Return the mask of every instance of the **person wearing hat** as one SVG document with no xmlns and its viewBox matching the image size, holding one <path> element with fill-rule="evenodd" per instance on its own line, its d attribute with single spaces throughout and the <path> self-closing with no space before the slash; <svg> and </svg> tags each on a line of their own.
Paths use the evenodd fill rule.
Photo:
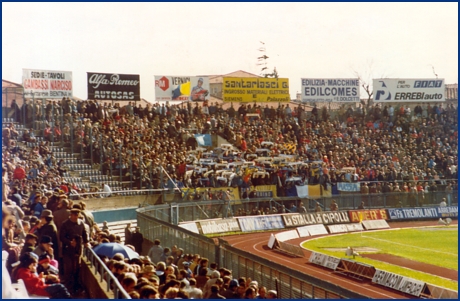
<svg viewBox="0 0 460 301">
<path fill-rule="evenodd" d="M 48 209 L 44 209 L 40 217 L 40 221 L 38 225 L 38 228 L 36 232 L 39 241 L 41 241 L 43 236 L 47 236 L 51 238 L 52 246 L 52 250 L 50 252 L 52 259 L 58 254 L 59 250 L 58 245 L 59 245 L 58 240 L 57 228 L 53 220 L 53 213 Z"/>
<path fill-rule="evenodd" d="M 89 247 L 88 234 L 86 231 L 83 221 L 79 219 L 80 209 L 71 209 L 69 218 L 62 224 L 59 235 L 60 240 L 62 244 L 63 264 L 65 278 L 65 282 L 71 292 L 76 292 L 80 289 L 79 279 L 80 265 L 84 246 Z"/>
<path fill-rule="evenodd" d="M 267 293 L 267 299 L 277 299 L 278 297 L 277 291 L 275 290 L 269 290 Z"/>
<path fill-rule="evenodd" d="M 63 197 L 59 197 L 59 202 L 57 206 L 56 211 L 53 211 L 53 215 L 54 217 L 53 219 L 57 229 L 59 231 L 61 226 L 63 222 L 67 220 L 70 214 L 69 205 L 69 201 L 66 196 L 61 196 Z"/>
<path fill-rule="evenodd" d="M 230 282 L 228 288 L 221 294 L 227 299 L 239 299 L 239 294 L 238 296 L 237 290 L 239 285 L 238 280 L 234 279 L 233 278 Z"/>
<path fill-rule="evenodd" d="M 38 237 L 34 234 L 30 233 L 28 234 L 27 234 L 25 238 L 25 242 L 23 248 L 21 249 L 20 256 L 28 252 L 33 252 L 37 243 L 38 239 Z"/>
</svg>

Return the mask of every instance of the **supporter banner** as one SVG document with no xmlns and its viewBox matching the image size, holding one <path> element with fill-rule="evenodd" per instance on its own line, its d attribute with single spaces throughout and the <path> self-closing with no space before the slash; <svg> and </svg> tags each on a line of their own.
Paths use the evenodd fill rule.
<svg viewBox="0 0 460 301">
<path fill-rule="evenodd" d="M 306 225 L 319 224 L 332 224 L 349 223 L 350 221 L 346 211 L 340 211 L 336 212 L 328 212 L 314 213 L 294 214 L 290 214 L 282 215 L 286 227 L 293 227 Z"/>
<path fill-rule="evenodd" d="M 42 98 L 61 99 L 64 97 L 73 97 L 72 72 L 70 71 L 57 71 L 45 70 L 27 69 L 23 69 L 23 82 L 24 94 L 26 98 L 32 98 L 32 96 L 36 98 Z"/>
<path fill-rule="evenodd" d="M 260 185 L 255 187 L 256 189 L 256 196 L 257 198 L 272 197 L 277 197 L 276 186 L 277 185 Z"/>
<path fill-rule="evenodd" d="M 373 277 L 372 282 L 377 284 L 397 290 L 404 293 L 419 297 L 425 286 L 425 282 L 414 279 L 396 274 L 382 270 L 376 269 L 375 273 Z"/>
<path fill-rule="evenodd" d="M 349 210 L 348 212 L 350 220 L 353 223 L 358 223 L 362 221 L 363 220 L 388 220 L 389 218 L 386 209 L 365 209 L 363 210 Z M 360 212 L 361 214 L 362 220 L 360 217 Z"/>
<path fill-rule="evenodd" d="M 239 226 L 238 222 L 236 219 L 232 218 L 233 219 L 221 219 L 217 220 L 201 221 L 196 222 L 200 225 L 201 233 L 206 235 L 207 234 L 223 233 L 230 232 L 240 232 L 241 230 Z"/>
<path fill-rule="evenodd" d="M 373 79 L 374 102 L 424 102 L 445 101 L 445 92 L 444 79 Z"/>
<path fill-rule="evenodd" d="M 361 223 L 354 223 L 352 224 L 346 224 L 346 225 L 348 232 L 363 231 L 364 229 Z"/>
<path fill-rule="evenodd" d="M 293 239 L 299 238 L 299 235 L 297 231 L 295 230 L 289 230 L 291 231 L 280 232 L 282 233 L 277 233 L 275 236 L 278 241 L 285 241 Z"/>
<path fill-rule="evenodd" d="M 284 224 L 281 216 L 277 215 L 269 215 L 267 216 L 261 216 L 243 217 L 239 217 L 238 220 L 242 232 L 248 232 L 262 230 L 285 229 Z"/>
<path fill-rule="evenodd" d="M 301 80 L 302 102 L 360 102 L 360 84 L 359 79 L 347 78 L 324 79 L 302 78 Z"/>
<path fill-rule="evenodd" d="M 448 217 L 458 217 L 458 206 L 450 206 L 446 207 L 428 207 L 406 208 L 400 208 L 388 209 L 389 219 L 393 220 L 408 219 L 434 219 Z"/>
<path fill-rule="evenodd" d="M 309 259 L 309 262 L 334 270 L 336 269 L 340 261 L 340 258 L 335 257 L 315 252 L 312 252 L 312 253 Z"/>
<path fill-rule="evenodd" d="M 87 72 L 87 79 L 88 99 L 101 100 L 125 100 L 129 101 L 140 100 L 140 75 L 128 74 L 104 73 L 95 73 Z"/>
<path fill-rule="evenodd" d="M 308 187 L 310 186 L 306 185 L 298 186 L 296 184 L 297 195 L 298 197 L 303 198 L 308 197 L 309 193 L 308 195 Z"/>
<path fill-rule="evenodd" d="M 348 232 L 348 229 L 345 224 L 340 224 L 336 225 L 331 225 L 327 226 L 328 229 L 331 234 L 340 233 L 344 233 Z"/>
<path fill-rule="evenodd" d="M 353 192 L 359 192 L 360 190 L 360 183 L 351 183 L 343 182 L 339 182 L 338 181 L 337 186 L 338 191 Z"/>
<path fill-rule="evenodd" d="M 189 223 L 179 224 L 179 227 L 186 229 L 194 233 L 199 234 L 200 234 L 200 233 L 197 226 L 195 222 L 191 223 Z"/>
<path fill-rule="evenodd" d="M 386 221 L 384 220 L 366 220 L 362 222 L 362 224 L 366 230 L 385 229 L 390 228 L 390 227 Z"/>
<path fill-rule="evenodd" d="M 198 144 L 198 146 L 212 146 L 211 134 L 194 134 L 194 136 Z"/>
<path fill-rule="evenodd" d="M 304 228 L 308 231 L 311 236 L 320 235 L 324 235 L 328 234 L 328 232 L 324 225 L 320 224 L 321 225 L 314 225 L 302 227 L 303 228 Z"/>
<path fill-rule="evenodd" d="M 209 100 L 210 92 L 209 78 L 204 76 L 199 77 L 193 76 L 155 76 L 155 101 L 204 101 Z"/>
<path fill-rule="evenodd" d="M 223 77 L 223 100 L 226 102 L 290 102 L 289 85 L 289 78 L 249 78 Z"/>
</svg>

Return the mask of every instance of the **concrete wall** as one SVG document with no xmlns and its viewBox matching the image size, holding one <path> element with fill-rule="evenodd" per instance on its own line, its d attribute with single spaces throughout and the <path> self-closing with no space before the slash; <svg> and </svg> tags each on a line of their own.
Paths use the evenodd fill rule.
<svg viewBox="0 0 460 301">
<path fill-rule="evenodd" d="M 80 273 L 80 276 L 84 285 L 90 299 L 114 299 L 114 295 L 112 291 L 107 291 L 107 281 L 101 280 L 101 276 L 95 274 L 94 267 L 92 269 L 90 266 L 90 262 L 86 261 L 86 257 L 83 257 L 82 262 Z"/>
</svg>

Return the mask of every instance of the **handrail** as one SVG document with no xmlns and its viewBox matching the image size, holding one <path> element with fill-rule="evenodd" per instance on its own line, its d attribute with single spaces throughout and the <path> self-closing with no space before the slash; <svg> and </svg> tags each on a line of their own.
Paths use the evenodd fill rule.
<svg viewBox="0 0 460 301">
<path fill-rule="evenodd" d="M 123 288 L 118 280 L 108 268 L 105 264 L 95 252 L 90 248 L 85 248 L 85 255 L 92 267 L 94 266 L 96 274 L 100 274 L 100 281 L 105 280 L 107 284 L 106 292 L 110 292 L 112 284 L 113 284 L 114 299 L 132 299 L 127 292 Z"/>
</svg>

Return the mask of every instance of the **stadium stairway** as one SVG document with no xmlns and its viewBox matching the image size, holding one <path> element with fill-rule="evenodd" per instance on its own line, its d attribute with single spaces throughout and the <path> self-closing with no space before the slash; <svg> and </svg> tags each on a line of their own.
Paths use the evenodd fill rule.
<svg viewBox="0 0 460 301">
<path fill-rule="evenodd" d="M 131 229 L 134 230 L 134 227 L 138 226 L 137 225 L 137 220 L 136 219 L 132 220 L 129 220 L 112 222 L 108 222 L 107 225 L 111 234 L 119 235 L 121 238 L 121 240 L 124 244 L 125 240 L 125 234 L 124 230 L 129 222 L 130 224 L 131 222 Z M 103 226 L 103 223 L 97 223 L 97 224 L 100 230 Z"/>
</svg>

